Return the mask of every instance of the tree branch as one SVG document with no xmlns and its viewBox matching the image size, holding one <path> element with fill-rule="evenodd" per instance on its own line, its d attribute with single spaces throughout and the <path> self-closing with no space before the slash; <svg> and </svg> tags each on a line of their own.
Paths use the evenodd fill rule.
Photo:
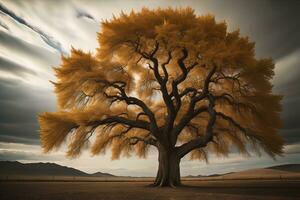
<svg viewBox="0 0 300 200">
<path fill-rule="evenodd" d="M 108 117 L 102 120 L 96 120 L 89 123 L 88 126 L 97 126 L 114 123 L 118 123 L 130 126 L 137 128 L 141 128 L 142 129 L 151 131 L 150 130 L 150 124 L 147 122 L 143 120 L 133 120 L 126 118 L 118 116 L 108 116 Z"/>
<path fill-rule="evenodd" d="M 241 90 L 245 88 L 244 87 L 241 82 L 240 77 L 240 73 L 236 74 L 237 75 L 229 76 L 227 75 L 222 72 L 219 72 L 219 76 L 212 80 L 211 81 L 211 82 L 218 83 L 219 80 L 230 80 L 233 82 L 232 89 L 233 92 L 234 88 L 236 82 L 238 86 L 238 92 L 242 95 L 244 95 L 244 92 Z"/>
<path fill-rule="evenodd" d="M 242 107 L 246 109 L 250 110 L 254 113 L 258 113 L 257 112 L 254 106 L 250 104 L 245 103 L 236 101 L 234 97 L 230 94 L 226 93 L 223 93 L 223 94 L 215 96 L 214 97 L 216 101 L 225 101 L 230 105 L 237 108 L 240 113 L 240 107 Z"/>
<path fill-rule="evenodd" d="M 173 141 L 176 142 L 178 136 L 185 126 L 195 117 L 201 113 L 205 111 L 207 111 L 208 108 L 205 106 L 203 106 L 195 110 L 196 103 L 208 97 L 209 93 L 209 85 L 210 81 L 216 70 L 217 66 L 215 65 L 214 64 L 212 68 L 209 72 L 206 78 L 205 77 L 204 85 L 203 89 L 200 95 L 193 95 L 188 110 L 184 116 L 182 118 L 176 127 L 174 127 L 174 129 L 172 133 Z M 197 94 L 198 93 L 196 89 L 194 89 L 190 88 L 192 89 L 187 89 L 186 93 L 187 92 L 189 91 L 193 91 Z"/>
<path fill-rule="evenodd" d="M 207 109 L 210 116 L 206 129 L 206 133 L 205 133 L 204 137 L 199 137 L 201 138 L 194 139 L 186 143 L 181 145 L 182 146 L 177 147 L 179 153 L 179 157 L 181 158 L 191 151 L 197 148 L 201 148 L 206 146 L 209 142 L 213 140 L 213 128 L 216 121 L 216 112 L 214 109 L 214 99 L 209 96 L 209 105 L 208 109 Z"/>
<path fill-rule="evenodd" d="M 129 105 L 136 105 L 141 108 L 150 121 L 150 126 L 151 132 L 156 133 L 158 128 L 157 125 L 157 123 L 154 114 L 150 109 L 144 102 L 139 99 L 135 97 L 128 96 L 125 91 L 125 89 L 126 83 L 118 81 L 114 82 L 110 82 L 106 80 L 100 80 L 98 81 L 107 85 L 107 87 L 112 87 L 118 90 L 120 92 L 116 95 L 109 95 L 104 92 L 104 94 L 107 98 L 112 99 L 112 102 L 119 101 L 124 101 Z"/>
<path fill-rule="evenodd" d="M 166 65 L 169 64 L 172 58 L 172 52 L 170 51 L 168 51 L 168 57 L 167 61 L 161 64 L 162 70 L 163 68 L 164 76 L 163 80 L 166 84 L 168 81 L 169 75 L 166 68 Z"/>
<path fill-rule="evenodd" d="M 229 122 L 239 129 L 241 131 L 245 133 L 247 133 L 246 128 L 243 127 L 237 122 L 232 118 L 231 117 L 224 114 L 225 113 L 217 112 L 216 114 L 225 120 Z"/>
<path fill-rule="evenodd" d="M 165 130 L 168 130 L 172 128 L 172 123 L 175 110 L 174 106 L 166 86 L 168 75 L 166 77 L 167 71 L 164 65 L 167 65 L 170 61 L 172 59 L 171 52 L 169 52 L 169 56 L 167 62 L 163 63 L 162 68 L 164 72 L 165 75 L 164 78 L 160 75 L 159 70 L 159 63 L 156 57 L 154 57 L 156 53 L 159 49 L 159 42 L 157 41 L 156 40 L 154 49 L 150 54 L 139 51 L 141 50 L 135 51 L 139 54 L 145 59 L 149 60 L 154 64 L 150 68 L 153 72 L 156 79 L 160 86 L 160 90 L 162 94 L 163 99 L 167 108 L 168 114 L 168 120 L 167 125 Z"/>
<path fill-rule="evenodd" d="M 130 137 L 127 139 L 131 140 L 135 140 L 132 142 L 130 142 L 130 145 L 135 145 L 139 142 L 144 142 L 145 144 L 152 145 L 158 147 L 157 141 L 155 139 L 151 138 L 145 139 L 147 138 L 142 138 L 135 136 L 134 137 Z"/>
</svg>

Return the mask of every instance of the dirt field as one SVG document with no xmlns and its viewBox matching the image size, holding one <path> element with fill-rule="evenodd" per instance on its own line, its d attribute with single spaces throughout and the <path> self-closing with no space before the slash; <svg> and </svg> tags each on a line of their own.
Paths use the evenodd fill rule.
<svg viewBox="0 0 300 200">
<path fill-rule="evenodd" d="M 54 200 L 58 199 L 65 200 L 109 200 L 113 199 L 118 200 L 123 200 L 127 199 L 134 200 L 182 200 L 186 199 L 199 200 L 197 199 L 208 200 L 214 199 L 223 200 L 241 199 L 246 200 L 259 199 L 263 200 L 272 199 L 300 199 L 300 181 L 292 180 L 294 181 L 278 181 L 256 180 L 236 181 L 188 181 L 184 182 L 185 186 L 174 189 L 172 188 L 156 188 L 150 187 L 148 182 L 39 182 L 21 181 L 15 182 L 11 181 L 5 182 L 4 181 L 0 182 L 0 200 Z"/>
</svg>

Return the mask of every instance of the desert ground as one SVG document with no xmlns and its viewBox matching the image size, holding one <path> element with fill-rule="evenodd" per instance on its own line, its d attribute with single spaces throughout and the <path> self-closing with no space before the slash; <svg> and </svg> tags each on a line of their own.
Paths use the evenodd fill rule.
<svg viewBox="0 0 300 200">
<path fill-rule="evenodd" d="M 84 199 L 93 200 L 123 200 L 127 199 L 134 200 L 183 200 L 188 199 L 199 200 L 211 200 L 218 199 L 227 200 L 241 199 L 245 200 L 249 199 L 253 200 L 260 199 L 262 200 L 275 199 L 281 200 L 300 199 L 300 180 L 209 180 L 201 180 L 193 181 L 183 181 L 184 186 L 176 188 L 154 188 L 150 186 L 151 182 L 147 181 L 118 182 L 118 181 L 111 182 L 107 181 L 102 182 L 94 181 L 90 182 L 82 181 L 70 181 L 66 182 L 62 181 L 0 181 L 0 199 L 3 200 L 56 200 L 80 200 Z"/>
</svg>

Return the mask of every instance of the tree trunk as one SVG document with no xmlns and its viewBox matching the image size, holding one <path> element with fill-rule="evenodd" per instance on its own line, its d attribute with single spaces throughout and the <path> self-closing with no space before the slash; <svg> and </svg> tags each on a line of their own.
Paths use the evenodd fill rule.
<svg viewBox="0 0 300 200">
<path fill-rule="evenodd" d="M 154 186 L 165 187 L 175 187 L 180 185 L 181 184 L 180 179 L 180 159 L 176 152 L 168 151 L 164 150 L 163 148 L 159 148 L 159 159 L 158 157 L 159 165 L 157 175 L 154 184 Z"/>
</svg>

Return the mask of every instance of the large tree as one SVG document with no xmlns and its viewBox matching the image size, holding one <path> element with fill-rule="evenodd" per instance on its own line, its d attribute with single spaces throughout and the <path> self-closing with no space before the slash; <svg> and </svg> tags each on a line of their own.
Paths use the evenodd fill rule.
<svg viewBox="0 0 300 200">
<path fill-rule="evenodd" d="M 175 186 L 180 184 L 180 160 L 188 154 L 194 159 L 208 159 L 208 153 L 214 153 L 218 156 L 226 156 L 231 151 L 237 151 L 245 155 L 254 152 L 260 154 L 261 149 L 272 157 L 282 153 L 283 140 L 278 133 L 281 124 L 279 113 L 281 109 L 280 96 L 272 94 L 272 86 L 270 82 L 274 74 L 274 65 L 271 59 L 255 59 L 254 44 L 246 37 L 240 36 L 239 31 L 228 32 L 226 22 L 217 23 L 212 15 L 196 16 L 192 9 L 143 9 L 139 12 L 123 13 L 111 20 L 102 22 L 101 31 L 98 35 L 99 47 L 96 54 L 83 52 L 72 48 L 70 57 L 62 57 L 62 64 L 55 69 L 57 80 L 54 84 L 58 102 L 58 112 L 44 113 L 39 116 L 41 142 L 45 152 L 58 148 L 65 140 L 68 144 L 67 155 L 73 157 L 79 155 L 83 148 L 90 147 L 92 154 L 98 154 L 111 147 L 113 159 L 135 152 L 139 157 L 145 157 L 150 146 L 157 148 L 159 166 L 154 185 L 161 186 Z"/>
</svg>

